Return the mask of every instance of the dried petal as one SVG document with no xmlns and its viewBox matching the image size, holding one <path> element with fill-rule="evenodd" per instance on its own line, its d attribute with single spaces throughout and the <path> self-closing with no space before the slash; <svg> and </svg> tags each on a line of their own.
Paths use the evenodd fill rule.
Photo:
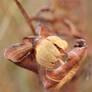
<svg viewBox="0 0 92 92">
<path fill-rule="evenodd" d="M 5 52 L 5 57 L 10 60 L 14 62 L 20 62 L 24 56 L 26 56 L 28 52 L 30 52 L 32 48 L 32 44 L 28 45 L 30 44 L 17 44 L 13 45 L 7 48 Z"/>
<path fill-rule="evenodd" d="M 41 24 L 41 26 L 40 24 L 37 28 L 36 31 L 37 32 L 39 36 L 43 37 L 47 37 L 53 35 L 53 33 L 47 28 L 49 27 L 45 27 L 47 26 Z"/>
</svg>

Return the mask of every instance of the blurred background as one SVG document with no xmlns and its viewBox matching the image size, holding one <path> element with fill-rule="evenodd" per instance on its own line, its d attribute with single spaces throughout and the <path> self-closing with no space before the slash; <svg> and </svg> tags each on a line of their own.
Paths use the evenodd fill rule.
<svg viewBox="0 0 92 92">
<path fill-rule="evenodd" d="M 33 34 L 32 31 L 30 31 L 29 27 L 25 21 L 24 17 L 23 17 L 18 8 L 14 2 L 13 0 L 0 0 L 0 92 L 43 92 L 43 90 L 37 77 L 34 73 L 25 69 L 19 67 L 14 64 L 6 59 L 5 60 L 4 54 L 5 48 L 6 48 L 11 45 L 17 43 L 21 43 L 23 37 L 28 36 Z M 84 67 L 83 66 L 84 71 L 81 74 L 80 78 L 81 82 L 79 86 L 78 84 L 78 91 L 76 92 L 92 92 L 92 58 L 91 56 L 87 56 L 87 59 L 85 60 Z M 41 8 L 50 5 L 50 0 L 20 0 L 21 3 L 29 15 L 30 16 L 35 16 L 36 12 Z M 92 39 L 92 0 L 83 0 L 83 3 L 85 7 L 86 11 L 86 15 L 85 24 L 84 26 L 85 32 L 87 36 L 91 43 Z M 92 51 L 92 46 L 90 50 Z"/>
</svg>

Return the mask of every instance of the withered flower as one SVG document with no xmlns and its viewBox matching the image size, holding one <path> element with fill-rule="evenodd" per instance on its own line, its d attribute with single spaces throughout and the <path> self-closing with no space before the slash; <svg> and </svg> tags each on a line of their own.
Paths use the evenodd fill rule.
<svg viewBox="0 0 92 92">
<path fill-rule="evenodd" d="M 78 39 L 76 44 L 72 51 L 67 52 L 66 49 L 68 49 L 68 42 L 64 40 L 56 35 L 51 31 L 50 31 L 48 27 L 42 24 L 38 26 L 36 32 L 35 30 L 32 23 L 31 24 L 32 19 L 30 19 L 28 15 L 26 13 L 24 9 L 21 5 L 17 0 L 14 0 L 19 8 L 20 8 L 21 12 L 25 18 L 30 27 L 36 35 L 36 36 L 25 37 L 23 40 L 22 44 L 19 44 L 13 45 L 9 47 L 5 50 L 5 54 L 4 54 L 7 59 L 11 61 L 17 65 L 30 70 L 36 73 L 39 77 L 42 82 L 42 83 L 46 89 L 58 89 L 71 80 L 76 73 L 79 69 L 87 54 L 87 46 L 86 41 L 82 39 Z M 63 56 L 66 55 L 67 57 L 67 59 L 65 60 L 63 60 Z M 58 20 L 55 19 L 54 21 L 50 21 L 50 23 L 54 23 Z M 60 21 L 59 18 L 58 21 Z M 69 24 L 68 26 L 70 27 Z M 48 8 L 47 10 L 49 10 Z M 74 34 L 73 35 L 74 37 Z"/>
<path fill-rule="evenodd" d="M 68 43 L 64 40 L 63 40 L 57 36 L 50 32 L 50 31 L 46 26 L 42 25 L 40 25 L 39 36 L 35 37 L 36 36 L 28 37 L 24 38 L 23 43 L 24 44 L 13 45 L 6 49 L 5 53 L 5 57 L 10 60 L 14 62 L 16 64 L 20 66 L 28 69 L 33 71 L 39 75 L 45 88 L 50 89 L 57 89 L 61 87 L 71 79 L 76 73 L 79 69 L 82 62 L 86 56 L 87 49 L 87 45 L 85 40 L 81 39 L 77 40 L 77 44 L 76 44 L 74 49 L 71 51 L 67 53 L 65 51 L 66 47 L 67 49 Z M 66 61 L 63 61 L 62 59 L 63 55 L 67 55 L 66 54 L 68 55 L 68 57 Z"/>
</svg>

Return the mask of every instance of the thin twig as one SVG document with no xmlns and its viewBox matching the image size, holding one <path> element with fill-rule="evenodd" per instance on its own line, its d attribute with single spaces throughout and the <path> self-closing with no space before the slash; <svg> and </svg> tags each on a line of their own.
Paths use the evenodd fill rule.
<svg viewBox="0 0 92 92">
<path fill-rule="evenodd" d="M 31 30 L 32 28 L 33 33 L 36 34 L 35 29 L 32 23 L 31 21 L 30 23 L 31 19 L 28 15 L 27 13 L 18 0 L 14 0 L 16 4 L 20 10 L 24 17 L 30 28 Z"/>
</svg>

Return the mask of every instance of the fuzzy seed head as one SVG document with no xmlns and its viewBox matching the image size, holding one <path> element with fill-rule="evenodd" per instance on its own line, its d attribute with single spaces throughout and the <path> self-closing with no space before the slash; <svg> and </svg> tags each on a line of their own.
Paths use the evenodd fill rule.
<svg viewBox="0 0 92 92">
<path fill-rule="evenodd" d="M 56 43 L 56 45 L 64 50 L 67 48 L 67 42 L 63 40 L 56 36 L 51 36 L 47 37 L 47 38 L 42 40 L 38 45 L 36 49 L 36 58 L 38 63 L 44 67 L 49 68 L 54 68 L 56 66 L 56 62 L 58 62 L 59 58 L 60 60 L 61 55 L 60 51 L 58 49 L 55 45 Z"/>
</svg>

